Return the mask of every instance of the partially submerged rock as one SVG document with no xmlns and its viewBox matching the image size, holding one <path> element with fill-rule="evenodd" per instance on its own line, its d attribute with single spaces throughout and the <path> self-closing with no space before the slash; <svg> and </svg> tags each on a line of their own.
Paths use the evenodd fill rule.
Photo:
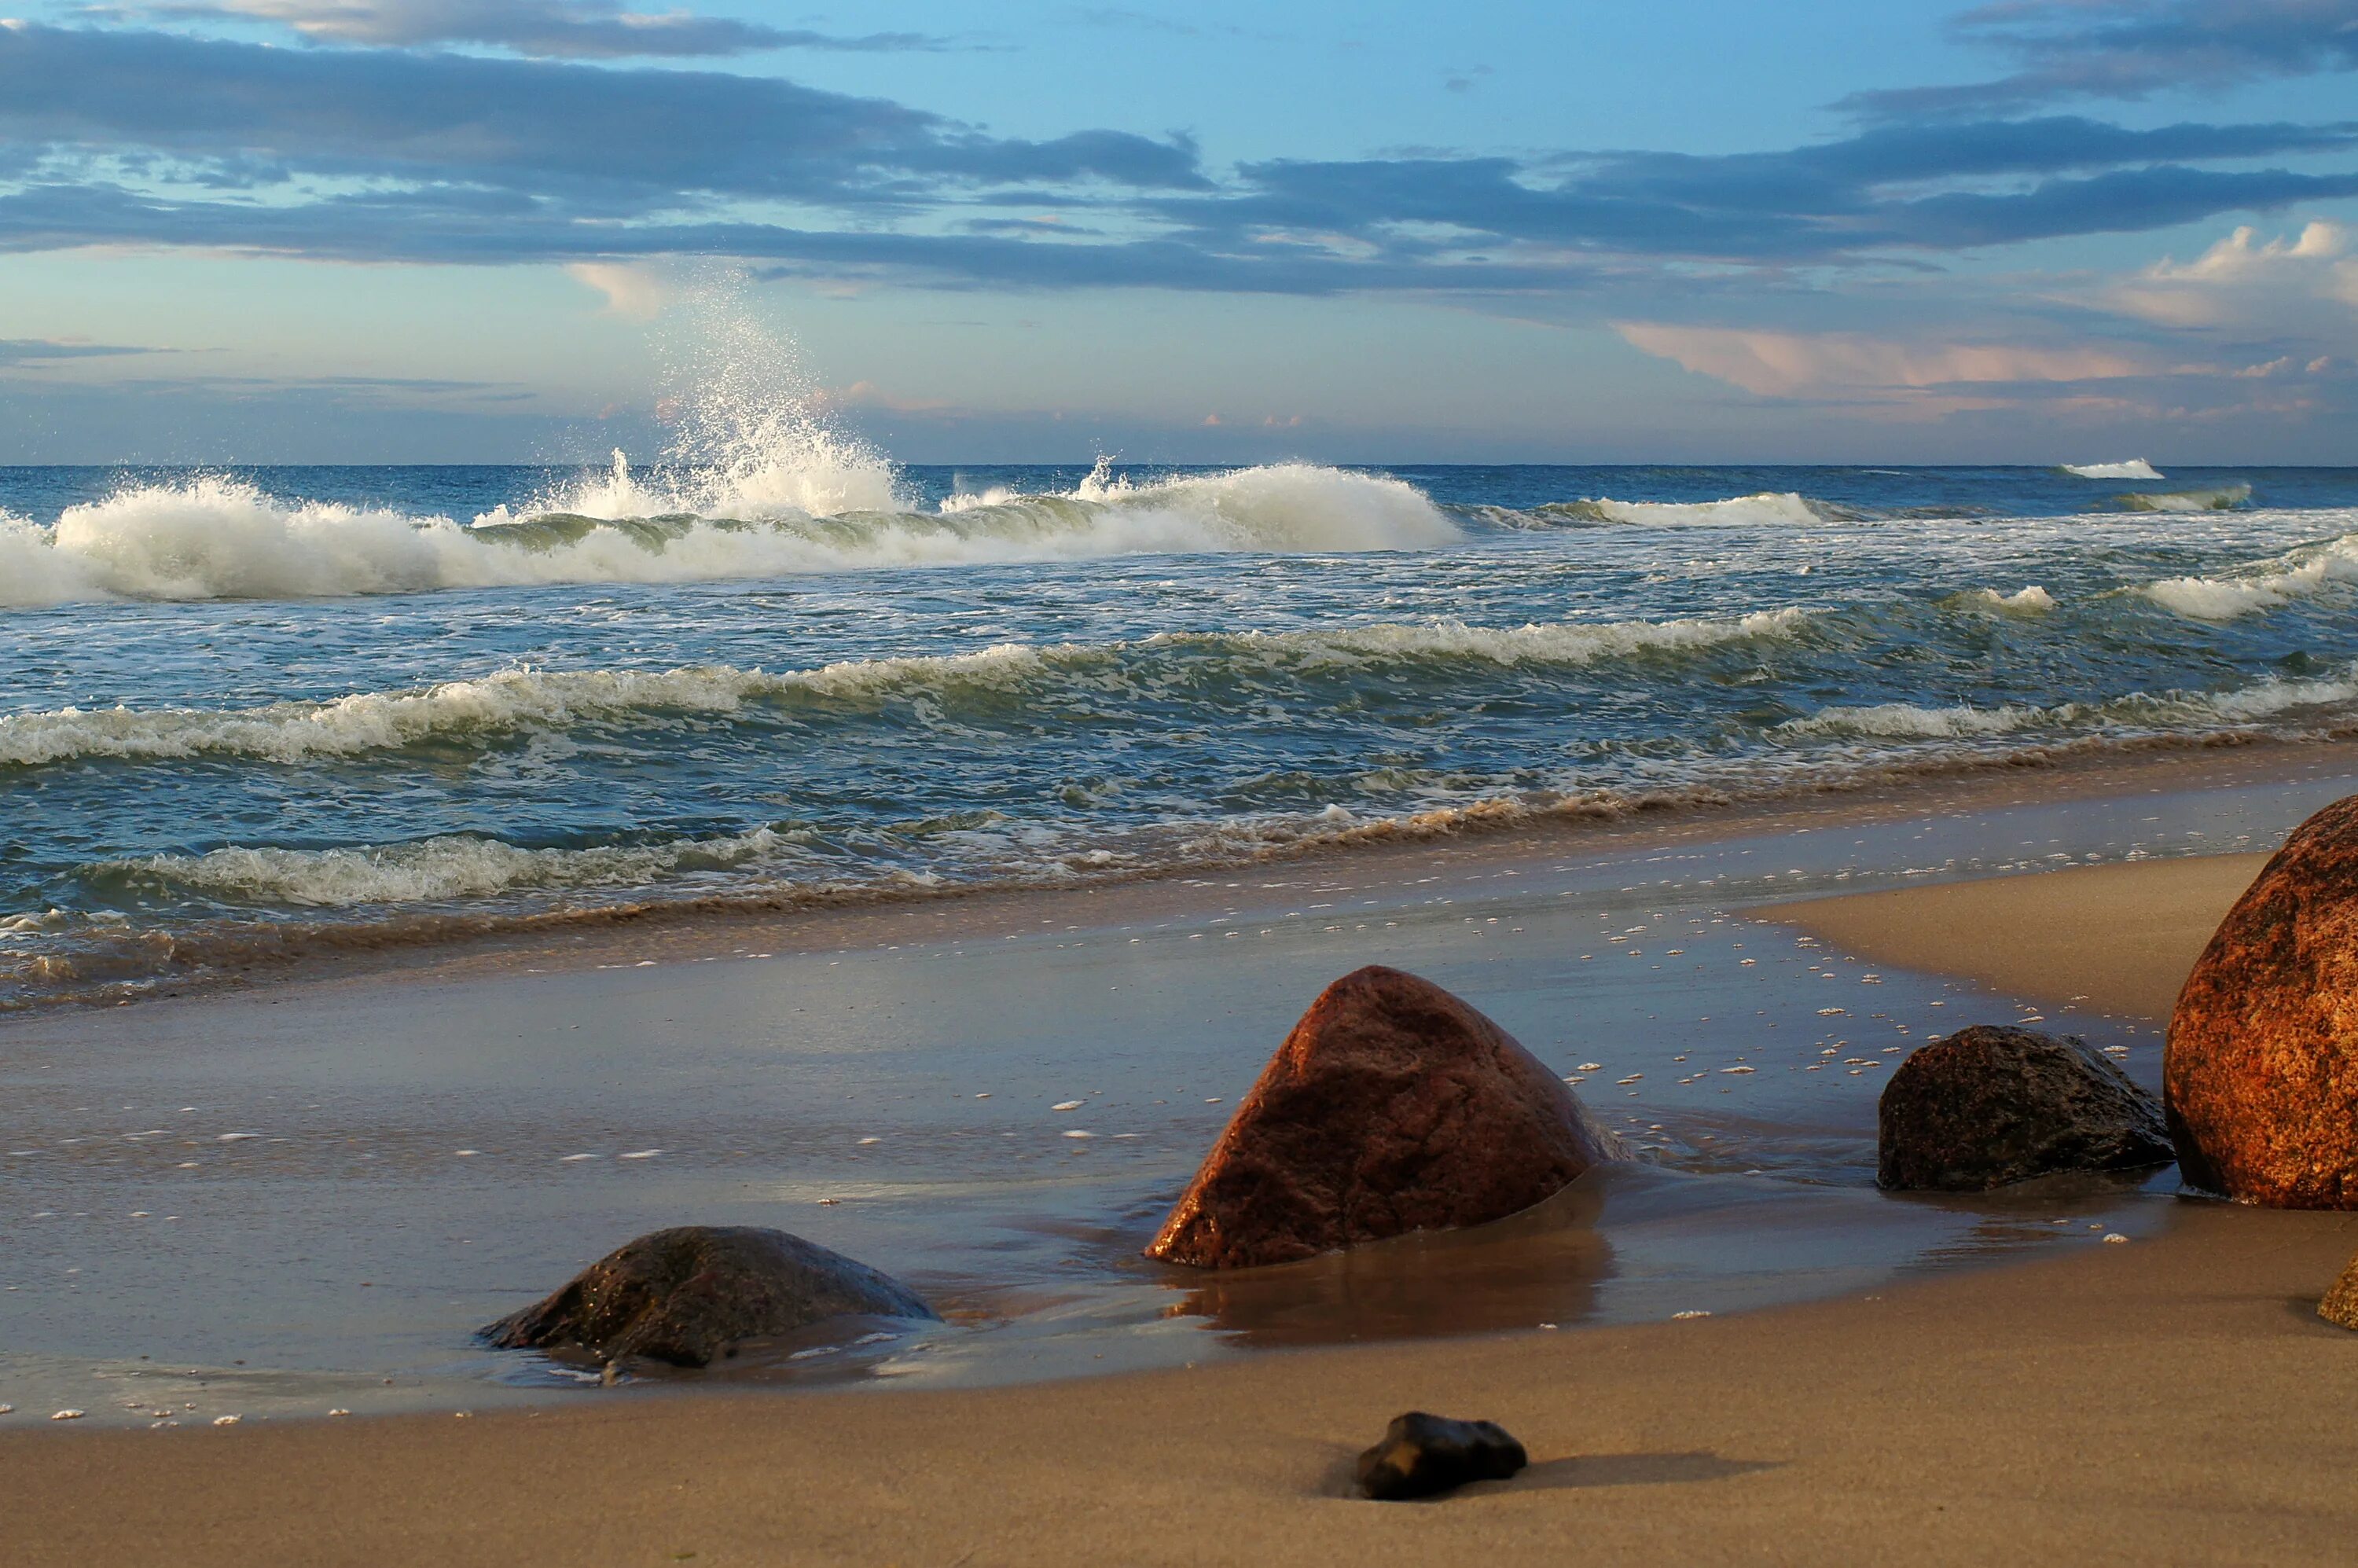
<svg viewBox="0 0 2358 1568">
<path fill-rule="evenodd" d="M 2112 1062 L 2076 1037 L 2058 1038 L 2012 1026 L 1970 1027 L 1909 1054 L 1883 1089 L 1878 1107 L 1878 1182 L 1888 1189 L 1962 1192 L 1985 1190 L 2058 1172 L 2135 1169 L 2169 1163 L 2173 1153 L 2160 1106 Z"/>
<path fill-rule="evenodd" d="M 503 1348 L 579 1347 L 607 1361 L 634 1356 L 685 1367 L 702 1367 L 730 1354 L 744 1340 L 788 1334 L 823 1319 L 849 1314 L 933 1320 L 936 1314 L 898 1281 L 847 1257 L 784 1231 L 756 1227 L 684 1227 L 649 1233 L 600 1260 L 546 1299 L 482 1329 L 483 1338 Z"/>
<path fill-rule="evenodd" d="M 2318 1310 L 2319 1316 L 2343 1328 L 2358 1329 L 2358 1256 L 2353 1258 L 2320 1302 Z"/>
<path fill-rule="evenodd" d="M 1552 1195 L 1596 1162 L 1628 1155 L 1618 1138 L 1595 1122 L 1570 1089 L 1495 1023 L 1440 987 L 1396 969 L 1369 966 L 1336 981 L 1314 1002 L 1271 1061 L 1147 1251 L 1156 1259 L 1202 1267 L 1232 1268 L 1282 1262 L 1411 1231 L 1479 1224 L 1523 1210 Z"/>
<path fill-rule="evenodd" d="M 2187 979 L 2171 1020 L 2164 1060 L 2164 1100 L 2181 1169 L 2188 1183 L 2247 1202 L 2283 1208 L 2358 1208 L 2358 795 L 2320 810 L 2293 832 L 2225 918 Z"/>
<path fill-rule="evenodd" d="M 1381 1441 L 1359 1455 L 1357 1481 L 1365 1496 L 1377 1500 L 1402 1500 L 1438 1494 L 1474 1481 L 1509 1478 L 1525 1467 L 1529 1460 L 1523 1445 L 1494 1422 L 1448 1419 L 1418 1411 L 1394 1417 Z"/>
</svg>

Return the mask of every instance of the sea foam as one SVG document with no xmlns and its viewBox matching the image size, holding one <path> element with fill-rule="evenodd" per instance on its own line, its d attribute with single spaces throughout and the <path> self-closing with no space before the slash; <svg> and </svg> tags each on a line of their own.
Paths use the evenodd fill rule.
<svg viewBox="0 0 2358 1568">
<path fill-rule="evenodd" d="M 1450 620 L 1271 633 L 1156 634 L 1132 643 L 1044 644 L 1002 643 L 968 653 L 844 661 L 802 670 L 773 672 L 724 665 L 570 671 L 521 667 L 408 691 L 359 693 L 325 702 L 284 702 L 244 709 L 71 708 L 0 716 L 0 766 L 35 767 L 75 759 L 177 760 L 204 755 L 243 756 L 286 764 L 463 740 L 492 741 L 523 730 L 558 731 L 595 722 L 628 722 L 660 714 L 732 715 L 754 705 L 806 705 L 816 700 L 869 705 L 914 696 L 954 701 L 966 693 L 1022 694 L 1080 681 L 1096 689 L 1163 678 L 1158 664 L 1179 658 L 1211 666 L 1194 680 L 1243 679 L 1274 671 L 1418 665 L 1582 665 L 1647 654 L 1704 649 L 1741 639 L 1788 636 L 1808 622 L 1807 610 L 1790 608 L 1732 618 L 1550 623 L 1493 629 Z"/>
<path fill-rule="evenodd" d="M 1458 539 L 1458 529 L 1413 487 L 1393 480 L 1300 463 L 1065 494 L 959 501 L 941 512 L 805 510 L 843 499 L 806 488 L 718 516 L 656 511 L 676 498 L 640 494 L 622 467 L 593 492 L 564 498 L 573 511 L 490 514 L 472 524 L 319 502 L 284 503 L 244 481 L 208 476 L 180 484 L 136 487 L 65 510 L 52 529 L 0 518 L 0 605 L 25 608 L 104 597 L 170 600 L 318 597 L 561 583 L 678 582 L 882 568 L 1048 561 L 1152 553 L 1357 551 L 1433 548 Z M 795 488 L 772 475 L 777 495 Z"/>
</svg>

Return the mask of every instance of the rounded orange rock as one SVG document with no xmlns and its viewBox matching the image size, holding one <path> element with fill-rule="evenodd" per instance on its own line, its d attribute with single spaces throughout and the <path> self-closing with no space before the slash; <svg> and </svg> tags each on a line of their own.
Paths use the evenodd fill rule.
<svg viewBox="0 0 2358 1568">
<path fill-rule="evenodd" d="M 1568 1087 L 1494 1022 L 1440 986 L 1395 969 L 1373 965 L 1343 977 L 1320 994 L 1278 1050 L 1146 1252 L 1158 1260 L 1214 1269 L 1280 1263 L 1411 1231 L 1476 1225 L 1518 1212 L 1548 1198 L 1597 1162 L 1627 1155 L 1620 1140 L 1594 1121 Z"/>
<path fill-rule="evenodd" d="M 2358 795 L 2322 809 L 2299 827 L 2230 912 L 2194 967 L 2173 1012 L 2164 1058 L 2165 1110 L 2187 1183 L 2252 1204 L 2286 1208 L 2358 1209 Z"/>
</svg>

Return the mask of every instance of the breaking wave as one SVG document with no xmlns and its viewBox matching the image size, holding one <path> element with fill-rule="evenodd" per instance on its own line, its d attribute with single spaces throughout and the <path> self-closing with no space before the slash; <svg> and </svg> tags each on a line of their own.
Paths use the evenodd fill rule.
<svg viewBox="0 0 2358 1568">
<path fill-rule="evenodd" d="M 410 691 L 356 694 L 328 702 L 285 702 L 243 710 L 71 708 L 0 716 L 0 766 L 38 766 L 75 759 L 170 760 L 217 754 L 288 763 L 599 722 L 660 713 L 732 715 L 754 705 L 872 704 L 895 697 L 1019 693 L 1083 681 L 1094 688 L 1126 680 L 1147 686 L 1165 676 L 1159 665 L 1186 660 L 1190 682 L 1215 690 L 1265 673 L 1483 664 L 1493 665 L 1584 665 L 1644 654 L 1702 649 L 1746 638 L 1787 636 L 1808 623 L 1809 611 L 1793 607 L 1724 620 L 1550 623 L 1496 629 L 1444 621 L 1276 633 L 1163 633 L 1134 642 L 1094 645 L 1002 643 L 968 654 L 846 661 L 806 670 L 773 672 L 715 665 L 660 670 L 551 671 L 523 667 Z"/>
<path fill-rule="evenodd" d="M 2070 702 L 2050 706 L 2012 705 L 1986 708 L 1961 705 L 1928 707 L 1904 703 L 1831 707 L 1778 726 L 1779 733 L 1793 737 L 1844 737 L 1904 740 L 1969 740 L 2100 724 L 2115 731 L 2205 733 L 2221 726 L 2260 723 L 2304 709 L 2333 708 L 2358 700 L 2358 665 L 2329 676 L 2290 679 L 2274 678 L 2223 691 L 2135 694 L 2102 703 Z"/>
<path fill-rule="evenodd" d="M 2195 513 L 2240 509 L 2249 504 L 2253 494 L 2250 484 L 2242 483 L 2224 486 L 2173 492 L 2125 493 L 2117 498 L 2115 504 L 2125 511 L 2156 513 Z"/>
<path fill-rule="evenodd" d="M 2165 476 L 2142 459 L 2135 459 L 2123 461 L 2103 462 L 2081 465 L 2069 464 L 2061 465 L 2062 471 L 2083 479 L 2104 480 L 2160 480 Z"/>
<path fill-rule="evenodd" d="M 1069 494 L 957 498 L 938 512 L 820 509 L 855 496 L 850 483 L 756 473 L 765 499 L 720 515 L 667 510 L 677 497 L 644 493 L 621 462 L 606 481 L 551 511 L 494 512 L 471 524 L 351 505 L 277 500 L 247 481 L 219 477 L 135 489 L 65 510 L 51 528 L 0 516 L 0 604 L 21 609 L 98 598 L 173 600 L 325 597 L 565 583 L 665 583 L 897 568 L 1045 561 L 1158 553 L 1363 551 L 1437 548 L 1459 538 L 1458 529 L 1416 489 L 1399 481 L 1306 464 L 1275 465 L 1137 485 L 1090 483 Z"/>
<path fill-rule="evenodd" d="M 2213 577 L 2191 576 L 2158 580 L 2136 590 L 2172 611 L 2196 621 L 2223 622 L 2252 612 L 2276 609 L 2358 582 L 2358 533 L 2319 545 L 2305 546 L 2234 573 Z"/>
<path fill-rule="evenodd" d="M 1765 492 L 1700 503 L 1632 502 L 1598 498 L 1551 503 L 1533 508 L 1531 515 L 1552 522 L 1583 522 L 1669 527 L 1742 525 L 1806 527 L 1855 519 L 1844 509 L 1813 502 L 1795 492 Z"/>
</svg>

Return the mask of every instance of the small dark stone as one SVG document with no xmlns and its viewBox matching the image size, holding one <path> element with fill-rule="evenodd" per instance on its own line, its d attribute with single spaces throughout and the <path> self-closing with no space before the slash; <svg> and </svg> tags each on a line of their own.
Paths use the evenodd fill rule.
<svg viewBox="0 0 2358 1568">
<path fill-rule="evenodd" d="M 1915 1051 L 1901 1064 L 1879 1097 L 1878 1183 L 1887 1189 L 1963 1192 L 1982 1191 L 2059 1172 L 2141 1169 L 2169 1163 L 2174 1155 L 2160 1105 L 2115 1065 L 2075 1036 L 2060 1038 L 2008 1026 L 1974 1026 Z"/>
<path fill-rule="evenodd" d="M 786 1334 L 833 1316 L 858 1315 L 936 1320 L 933 1309 L 898 1281 L 840 1254 L 785 1232 L 758 1227 L 684 1227 L 644 1235 L 592 1265 L 548 1298 L 482 1329 L 481 1337 L 500 1348 L 579 1347 L 609 1363 L 633 1356 L 685 1367 L 701 1367 L 732 1353 L 740 1341 Z"/>
<path fill-rule="evenodd" d="M 1395 1417 L 1381 1442 L 1361 1454 L 1357 1466 L 1358 1484 L 1366 1496 L 1376 1500 L 1404 1500 L 1443 1493 L 1473 1481 L 1510 1478 L 1529 1463 L 1524 1446 L 1494 1422 L 1448 1419 L 1418 1411 Z"/>
</svg>

